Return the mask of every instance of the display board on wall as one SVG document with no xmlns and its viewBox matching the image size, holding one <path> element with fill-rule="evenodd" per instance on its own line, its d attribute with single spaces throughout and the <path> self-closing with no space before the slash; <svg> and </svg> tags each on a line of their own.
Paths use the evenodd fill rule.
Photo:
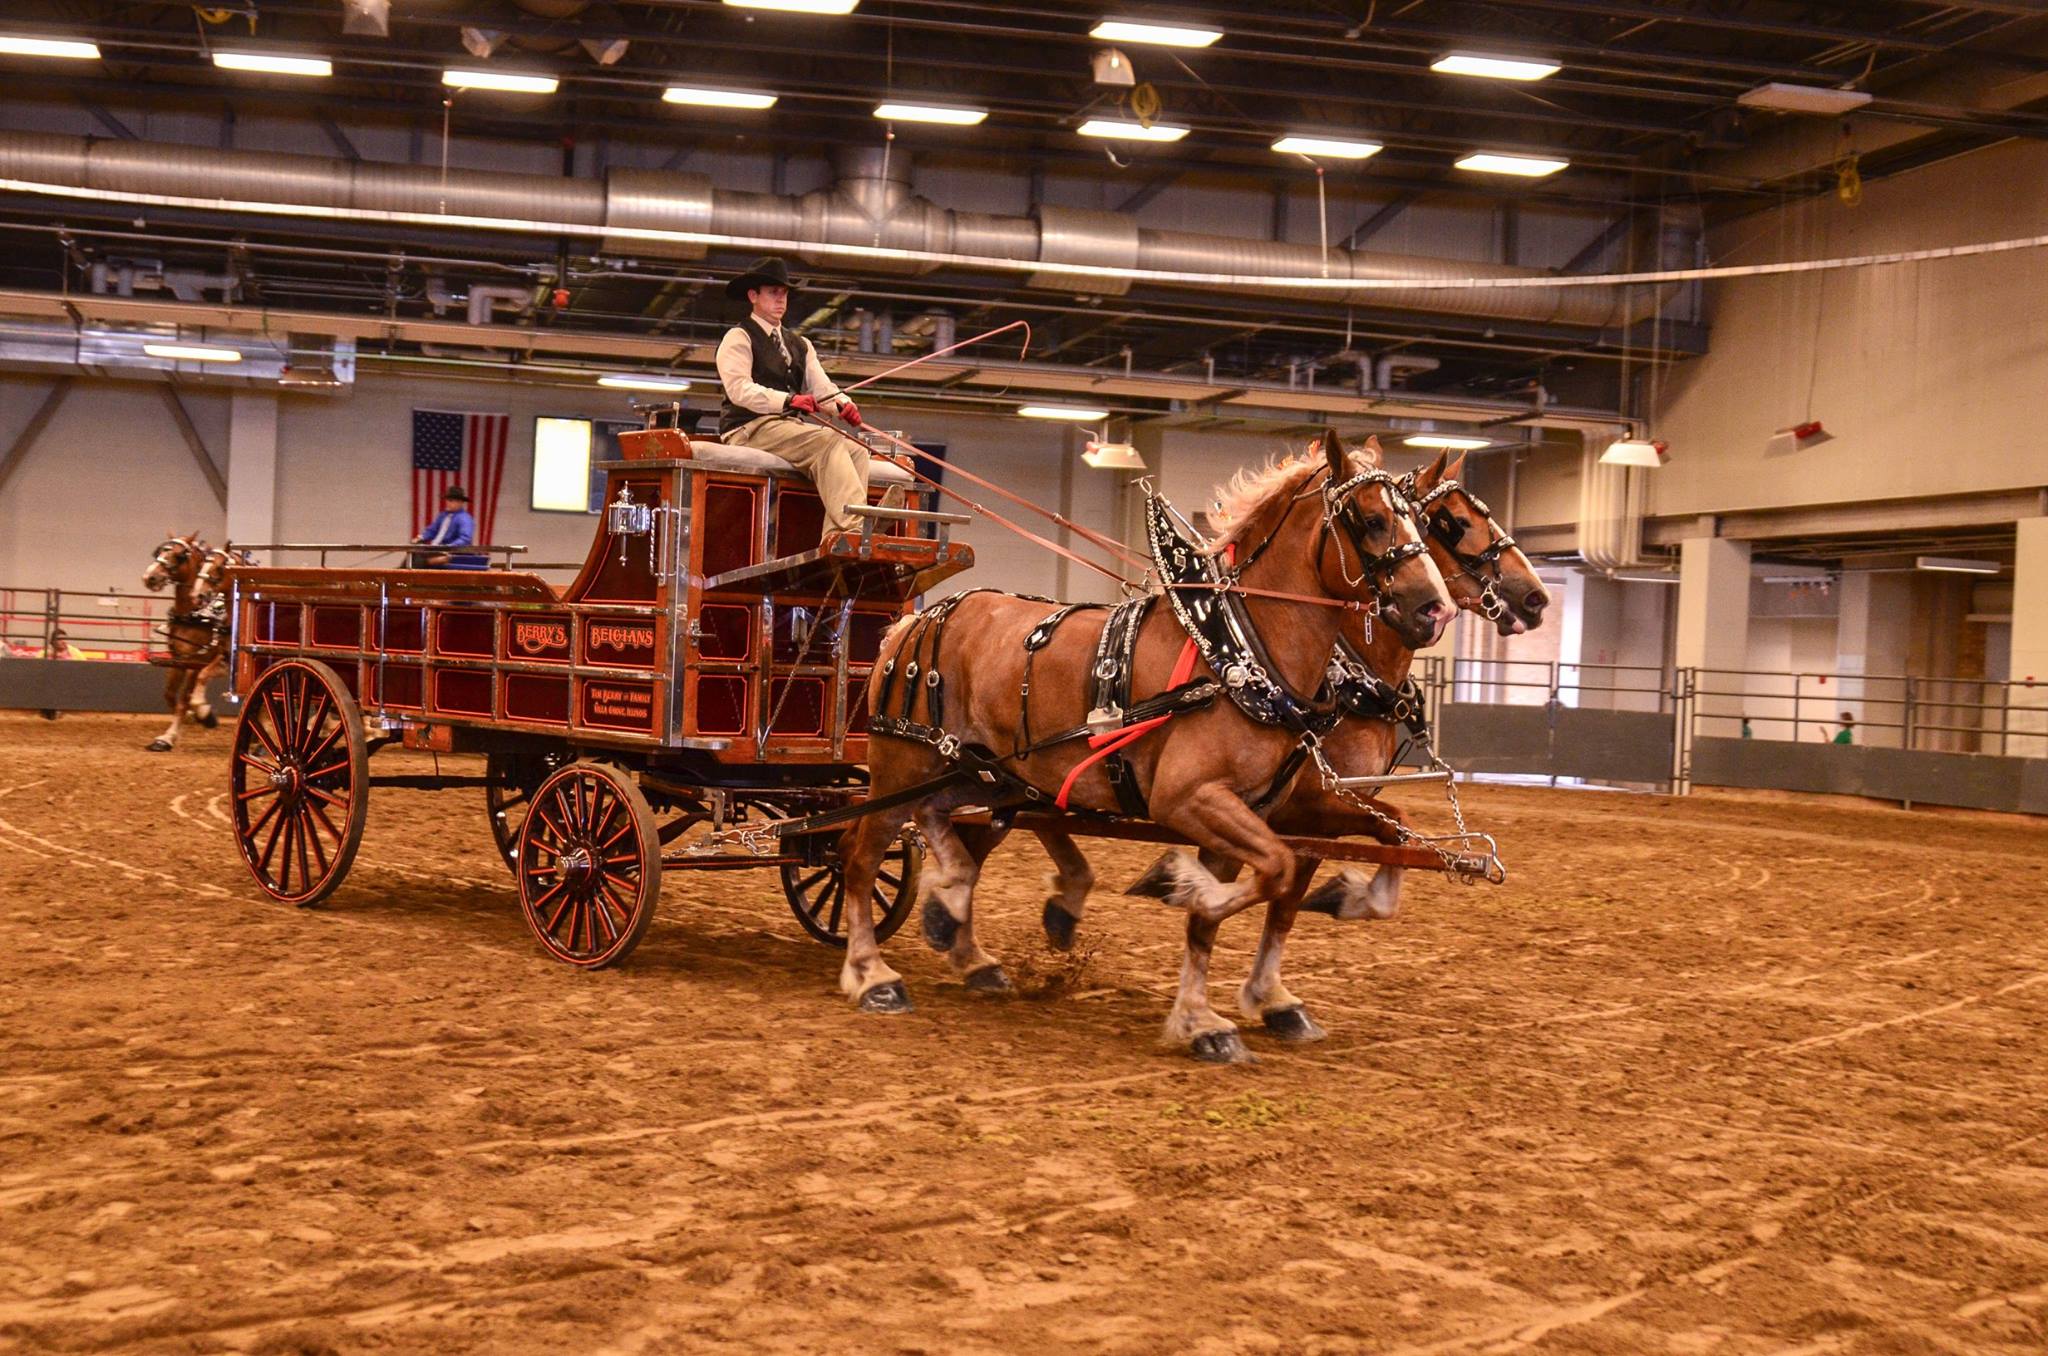
<svg viewBox="0 0 2048 1356">
<path fill-rule="evenodd" d="M 538 416 L 535 422 L 531 508 L 539 512 L 599 513 L 603 506 L 603 462 L 622 457 L 619 434 L 641 427 L 637 422 L 566 417 Z"/>
</svg>

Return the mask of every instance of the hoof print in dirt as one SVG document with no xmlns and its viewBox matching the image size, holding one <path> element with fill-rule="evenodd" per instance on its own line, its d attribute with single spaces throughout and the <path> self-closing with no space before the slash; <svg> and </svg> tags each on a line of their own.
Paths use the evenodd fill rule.
<svg viewBox="0 0 2048 1356">
<path fill-rule="evenodd" d="M 952 948 L 960 925 L 938 900 L 932 899 L 925 902 L 922 913 L 922 932 L 927 945 L 936 952 L 945 953 Z"/>
<path fill-rule="evenodd" d="M 883 1014 L 899 1014 L 913 1011 L 913 1006 L 904 984 L 899 980 L 876 986 L 861 996 L 858 1006 L 864 1012 Z"/>
<path fill-rule="evenodd" d="M 1042 915 L 1042 924 L 1049 943 L 1059 951 L 1071 950 L 1079 921 L 1077 917 L 1064 909 L 1057 901 L 1048 899 Z"/>
<path fill-rule="evenodd" d="M 1173 902 L 1179 891 L 1179 878 L 1173 863 L 1173 854 L 1169 853 L 1158 860 L 1123 892 L 1129 897 L 1154 898 Z"/>
<path fill-rule="evenodd" d="M 990 994 L 1009 994 L 1014 992 L 1014 985 L 1000 965 L 989 965 L 973 971 L 964 977 L 965 986 L 972 991 Z"/>
<path fill-rule="evenodd" d="M 1209 1032 L 1196 1036 L 1190 1044 L 1190 1054 L 1198 1061 L 1216 1064 L 1256 1063 L 1255 1058 L 1245 1046 L 1239 1032 L 1234 1030 Z"/>
<path fill-rule="evenodd" d="M 1277 1039 L 1298 1042 L 1310 1042 L 1324 1039 L 1328 1033 L 1306 1011 L 1305 1006 L 1298 1005 L 1262 1013 L 1262 1022 L 1267 1032 Z"/>
</svg>

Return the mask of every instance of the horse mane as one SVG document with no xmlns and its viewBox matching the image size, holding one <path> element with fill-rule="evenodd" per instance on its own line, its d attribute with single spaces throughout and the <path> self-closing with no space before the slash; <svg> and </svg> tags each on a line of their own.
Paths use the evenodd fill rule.
<svg viewBox="0 0 2048 1356">
<path fill-rule="evenodd" d="M 1267 503 L 1282 496 L 1295 494 L 1316 471 L 1328 465 L 1319 439 L 1307 451 L 1284 457 L 1270 458 L 1263 464 L 1241 468 L 1218 491 L 1206 517 L 1216 534 L 1207 547 L 1208 554 L 1217 555 L 1241 539 Z M 1380 462 L 1370 449 L 1351 449 L 1347 458 L 1376 466 Z"/>
</svg>

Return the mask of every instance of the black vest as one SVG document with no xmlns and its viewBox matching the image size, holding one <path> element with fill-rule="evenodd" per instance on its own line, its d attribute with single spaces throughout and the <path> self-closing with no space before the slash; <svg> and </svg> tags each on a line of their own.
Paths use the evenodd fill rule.
<svg viewBox="0 0 2048 1356">
<path fill-rule="evenodd" d="M 809 340 L 785 330 L 793 364 L 785 364 L 770 333 L 750 314 L 737 327 L 748 334 L 752 347 L 752 380 L 769 389 L 792 395 L 801 393 L 810 351 Z M 759 413 L 734 404 L 729 395 L 723 399 L 718 431 L 721 438 L 738 427 L 763 416 Z"/>
</svg>

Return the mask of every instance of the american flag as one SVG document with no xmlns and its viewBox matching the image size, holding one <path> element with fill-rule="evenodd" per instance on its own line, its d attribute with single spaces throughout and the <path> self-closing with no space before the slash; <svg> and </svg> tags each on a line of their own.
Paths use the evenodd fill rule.
<svg viewBox="0 0 2048 1356">
<path fill-rule="evenodd" d="M 426 529 L 441 508 L 442 496 L 451 485 L 462 485 L 472 497 L 469 508 L 477 523 L 476 544 L 491 543 L 498 496 L 503 483 L 510 415 L 414 409 L 413 413 L 412 482 L 412 510 L 415 536 Z"/>
</svg>

